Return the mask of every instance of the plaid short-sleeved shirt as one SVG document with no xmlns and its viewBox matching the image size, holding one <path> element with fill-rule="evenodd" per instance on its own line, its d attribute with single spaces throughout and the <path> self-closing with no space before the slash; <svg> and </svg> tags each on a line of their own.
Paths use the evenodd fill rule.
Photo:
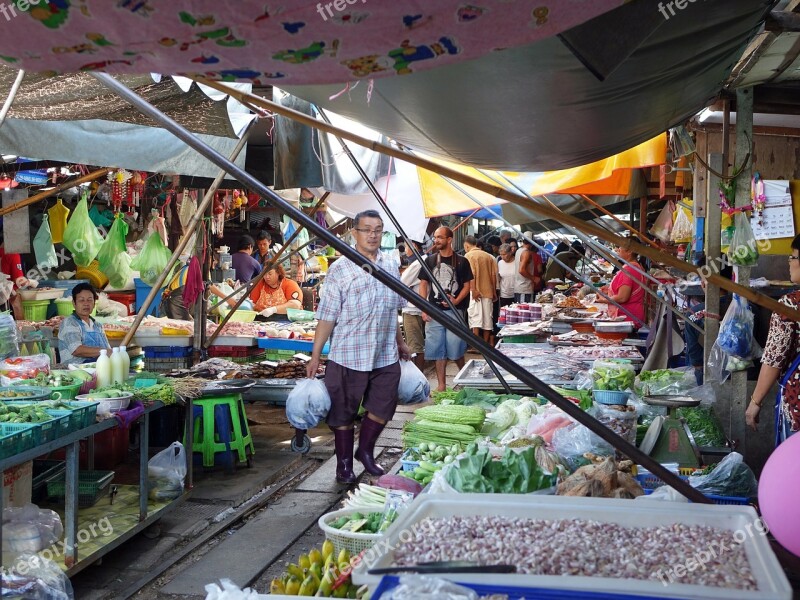
<svg viewBox="0 0 800 600">
<path fill-rule="evenodd" d="M 369 371 L 390 365 L 398 360 L 396 337 L 398 326 L 398 310 L 406 305 L 406 301 L 381 283 L 363 269 L 343 256 L 331 266 L 327 273 L 316 315 L 316 319 L 336 322 L 331 338 L 328 358 L 340 365 L 358 371 Z M 386 254 L 379 252 L 375 265 L 399 280 L 399 266 Z"/>
</svg>

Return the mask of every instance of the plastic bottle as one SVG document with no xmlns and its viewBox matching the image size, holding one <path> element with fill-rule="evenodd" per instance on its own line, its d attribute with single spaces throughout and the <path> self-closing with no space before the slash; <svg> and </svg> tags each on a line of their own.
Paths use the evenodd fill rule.
<svg viewBox="0 0 800 600">
<path fill-rule="evenodd" d="M 123 381 L 127 381 L 129 377 L 130 371 L 130 359 L 125 345 L 121 345 L 119 348 L 119 353 L 123 360 Z"/>
<path fill-rule="evenodd" d="M 124 360 L 121 355 L 118 347 L 112 348 L 112 354 L 110 359 L 112 383 L 115 385 L 123 383 L 123 378 Z"/>
<path fill-rule="evenodd" d="M 96 362 L 96 369 L 97 387 L 100 388 L 110 386 L 111 384 L 112 377 L 110 359 L 107 355 L 107 349 L 100 349 L 100 355 Z"/>
</svg>

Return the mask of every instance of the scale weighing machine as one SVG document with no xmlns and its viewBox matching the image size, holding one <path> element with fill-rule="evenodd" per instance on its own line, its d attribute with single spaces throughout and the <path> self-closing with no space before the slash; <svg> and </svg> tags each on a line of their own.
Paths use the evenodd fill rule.
<svg viewBox="0 0 800 600">
<path fill-rule="evenodd" d="M 667 407 L 668 411 L 667 417 L 657 416 L 650 426 L 639 448 L 661 464 L 678 463 L 680 468 L 698 468 L 702 462 L 700 451 L 685 421 L 677 416 L 677 409 L 695 407 L 701 404 L 701 400 L 692 398 L 688 396 L 663 396 L 647 396 L 642 399 L 647 405 Z"/>
</svg>

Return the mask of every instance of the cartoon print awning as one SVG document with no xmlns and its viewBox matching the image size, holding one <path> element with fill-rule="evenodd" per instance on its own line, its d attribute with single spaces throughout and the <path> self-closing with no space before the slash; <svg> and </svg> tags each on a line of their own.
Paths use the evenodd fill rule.
<svg viewBox="0 0 800 600">
<path fill-rule="evenodd" d="M 58 73 L 99 70 L 115 73 L 205 74 L 217 79 L 290 84 L 333 83 L 411 73 L 477 58 L 497 50 L 515 47 L 556 35 L 624 4 L 626 0 L 484 0 L 474 4 L 460 0 L 353 0 L 269 2 L 262 0 L 56 0 L 14 0 L 0 4 L 0 58 L 8 64 L 29 71 L 52 71 Z"/>
<path fill-rule="evenodd" d="M 667 135 L 664 133 L 640 145 L 608 158 L 578 167 L 556 171 L 533 173 L 502 172 L 503 175 L 532 197 L 546 194 L 627 195 L 630 188 L 631 170 L 666 163 Z M 459 191 L 437 174 L 418 168 L 425 217 L 433 217 L 475 210 L 476 203 Z M 496 185 L 505 184 L 500 174 L 489 172 L 485 175 L 472 167 L 435 160 L 443 165 Z M 494 205 L 504 203 L 489 195 L 466 187 L 467 192 L 485 205 Z"/>
</svg>

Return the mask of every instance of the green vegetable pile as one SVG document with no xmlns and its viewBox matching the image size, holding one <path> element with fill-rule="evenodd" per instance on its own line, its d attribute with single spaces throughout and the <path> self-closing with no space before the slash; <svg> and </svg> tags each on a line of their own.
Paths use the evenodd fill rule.
<svg viewBox="0 0 800 600">
<path fill-rule="evenodd" d="M 159 401 L 166 405 L 175 404 L 176 402 L 176 398 L 174 388 L 172 384 L 168 382 L 164 382 L 151 386 L 143 388 L 138 388 L 134 391 L 136 396 L 148 401 Z"/>
<path fill-rule="evenodd" d="M 116 399 L 127 396 L 128 392 L 122 388 L 122 386 L 117 385 L 117 387 L 108 387 L 102 388 L 92 391 L 87 395 L 87 399 L 90 400 Z"/>
<path fill-rule="evenodd" d="M 713 446 L 718 447 L 725 446 L 727 441 L 723 430 L 719 422 L 715 416 L 712 408 L 700 406 L 689 408 L 681 408 L 677 410 L 677 416 L 685 420 L 692 434 L 696 444 L 702 447 Z"/>
<path fill-rule="evenodd" d="M 40 373 L 30 381 L 31 385 L 35 385 L 45 387 L 58 387 L 74 385 L 83 382 L 83 380 L 73 376 L 64 371 L 54 371 L 48 374 L 44 373 Z"/>
<path fill-rule="evenodd" d="M 419 461 L 419 465 L 414 469 L 410 471 L 400 471 L 396 474 L 415 480 L 423 486 L 428 484 L 432 479 L 434 474 L 446 465 L 454 461 L 456 457 L 461 453 L 461 447 L 458 443 L 450 446 L 423 443 L 416 449 L 410 449 L 403 456 L 404 460 Z"/>
<path fill-rule="evenodd" d="M 550 474 L 546 473 L 535 460 L 535 452 L 533 448 L 527 448 L 519 453 L 507 448 L 502 458 L 495 461 L 487 448 L 478 449 L 477 444 L 471 444 L 466 451 L 466 456 L 459 459 L 446 472 L 445 479 L 456 491 L 464 493 L 530 493 L 555 486 L 558 478 L 558 473 Z"/>
<path fill-rule="evenodd" d="M 0 422 L 21 424 L 24 423 L 39 423 L 52 420 L 54 417 L 46 412 L 44 407 L 38 403 L 26 405 L 10 405 L 0 402 Z"/>
<path fill-rule="evenodd" d="M 564 397 L 576 400 L 582 410 L 587 410 L 593 406 L 593 398 L 590 390 L 572 390 L 555 386 L 549 386 Z"/>
<path fill-rule="evenodd" d="M 694 374 L 683 371 L 667 369 L 660 369 L 652 371 L 642 371 L 637 378 L 635 389 L 638 394 L 645 396 L 668 395 L 678 395 L 687 391 L 696 385 Z"/>
<path fill-rule="evenodd" d="M 348 516 L 343 516 L 327 524 L 333 528 L 342 531 L 375 534 L 386 530 L 396 518 L 397 514 L 396 510 L 390 510 L 385 513 L 381 512 L 372 512 L 365 515 L 359 512 L 355 512 Z"/>
<path fill-rule="evenodd" d="M 625 391 L 634 389 L 635 371 L 632 365 L 628 362 L 607 360 L 608 361 L 596 361 L 592 369 L 592 375 L 594 383 L 594 389 L 598 390 L 613 391 Z"/>
<path fill-rule="evenodd" d="M 432 392 L 432 396 L 434 404 L 444 405 L 477 406 L 490 411 L 503 402 L 510 399 L 521 399 L 520 395 L 495 394 L 491 392 L 483 391 L 472 388 L 465 388 L 457 392 L 453 390 L 448 390 L 444 392 Z"/>
</svg>

